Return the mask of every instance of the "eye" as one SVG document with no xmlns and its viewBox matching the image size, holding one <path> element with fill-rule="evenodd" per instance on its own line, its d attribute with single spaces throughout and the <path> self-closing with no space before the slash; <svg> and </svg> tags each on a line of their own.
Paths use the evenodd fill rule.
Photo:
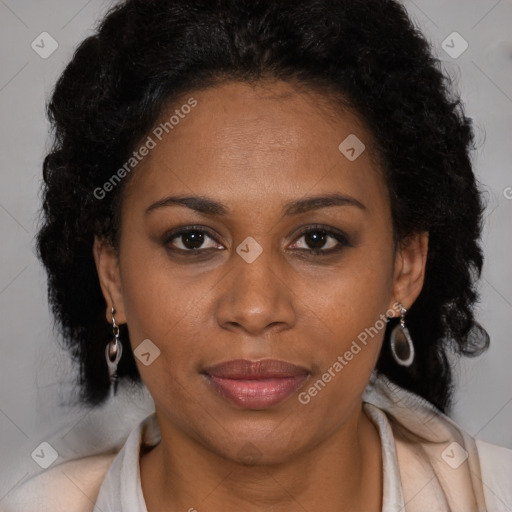
<svg viewBox="0 0 512 512">
<path fill-rule="evenodd" d="M 167 236 L 165 240 L 165 245 L 174 245 L 170 248 L 179 252 L 197 253 L 203 252 L 209 249 L 218 249 L 223 248 L 208 231 L 203 228 L 192 226 L 174 232 Z"/>
<path fill-rule="evenodd" d="M 344 247 L 351 245 L 347 236 L 347 235 L 340 231 L 336 231 L 318 226 L 314 226 L 302 232 L 298 241 L 293 244 L 291 248 L 297 248 L 308 252 L 312 254 L 330 254 L 339 251 Z"/>
<path fill-rule="evenodd" d="M 323 254 L 324 255 L 340 251 L 344 247 L 351 246 L 347 235 L 343 232 L 320 226 L 314 226 L 301 232 L 298 239 L 291 247 L 291 248 L 317 255 Z M 172 232 L 165 237 L 164 245 L 169 246 L 171 250 L 180 253 L 198 254 L 208 252 L 213 249 L 219 250 L 224 248 L 209 231 L 202 227 L 198 226 L 189 226 Z"/>
</svg>

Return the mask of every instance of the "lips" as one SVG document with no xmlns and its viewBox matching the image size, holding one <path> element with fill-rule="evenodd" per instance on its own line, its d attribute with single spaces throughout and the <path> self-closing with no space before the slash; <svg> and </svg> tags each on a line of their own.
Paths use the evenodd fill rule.
<svg viewBox="0 0 512 512">
<path fill-rule="evenodd" d="M 299 388 L 309 375 L 308 369 L 282 360 L 269 359 L 254 361 L 238 359 L 221 363 L 204 369 L 203 373 L 214 391 L 239 407 L 251 409 L 263 409 L 279 403 Z"/>
</svg>

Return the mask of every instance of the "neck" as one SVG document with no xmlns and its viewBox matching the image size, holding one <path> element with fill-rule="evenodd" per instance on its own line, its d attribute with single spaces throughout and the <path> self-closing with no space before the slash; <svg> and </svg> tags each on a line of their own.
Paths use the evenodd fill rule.
<svg viewBox="0 0 512 512">
<path fill-rule="evenodd" d="M 245 465 L 225 458 L 207 449 L 203 445 L 158 418 L 163 441 L 150 451 L 141 455 L 140 466 L 142 488 L 148 511 L 169 512 L 179 510 L 207 510 L 211 512 L 237 510 L 252 512 L 260 511 L 264 508 L 277 512 L 334 510 L 378 512 L 382 508 L 382 463 L 380 439 L 376 427 L 363 412 L 362 408 L 358 408 L 347 422 L 320 444 L 306 452 L 276 464 L 261 464 Z"/>
</svg>

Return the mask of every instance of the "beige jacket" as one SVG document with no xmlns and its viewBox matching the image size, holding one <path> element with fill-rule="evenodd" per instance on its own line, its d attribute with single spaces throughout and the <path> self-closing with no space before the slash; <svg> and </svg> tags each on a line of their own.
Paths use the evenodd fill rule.
<svg viewBox="0 0 512 512">
<path fill-rule="evenodd" d="M 366 410 L 371 412 L 370 417 L 379 417 L 382 444 L 390 442 L 394 462 L 398 468 L 399 482 L 389 482 L 389 475 L 384 475 L 386 487 L 390 488 L 394 486 L 400 489 L 402 506 L 399 502 L 392 509 L 400 512 L 512 512 L 512 450 L 473 438 L 425 400 L 393 384 L 383 376 L 374 376 L 365 393 L 364 400 Z M 121 475 L 114 472 L 114 467 L 119 466 L 121 452 L 116 452 L 69 461 L 49 469 L 30 479 L 9 493 L 0 504 L 1 512 L 99 512 L 98 507 L 94 507 L 107 472 L 112 482 Z M 117 486 L 109 484 L 109 489 L 103 484 L 102 495 L 111 492 Z M 113 496 L 112 503 L 118 503 L 119 496 Z M 385 418 L 386 429 L 382 428 L 382 418 Z M 138 512 L 140 509 L 130 509 L 129 512 Z M 122 508 L 114 512 L 128 512 Z M 143 423 L 147 424 L 150 418 L 146 418 Z M 132 443 L 131 449 L 139 448 Z M 387 430 L 387 438 L 382 434 Z"/>
</svg>

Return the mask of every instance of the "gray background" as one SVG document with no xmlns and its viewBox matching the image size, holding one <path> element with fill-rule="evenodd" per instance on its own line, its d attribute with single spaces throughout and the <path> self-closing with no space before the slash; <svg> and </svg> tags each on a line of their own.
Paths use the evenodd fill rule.
<svg viewBox="0 0 512 512">
<path fill-rule="evenodd" d="M 92 412 L 65 404 L 74 381 L 73 369 L 66 355 L 59 347 L 46 300 L 45 275 L 35 256 L 33 240 L 36 231 L 42 159 L 49 148 L 49 134 L 44 109 L 53 85 L 79 42 L 92 33 L 96 23 L 112 3 L 100 0 L 0 0 L 0 164 L 1 172 L 0 203 L 1 256 L 0 275 L 0 319 L 2 327 L 0 373 L 0 502 L 14 484 L 41 469 L 30 456 L 42 441 L 50 442 L 59 455 L 59 460 L 97 452 L 110 445 L 118 446 L 131 428 L 152 410 L 152 402 L 146 390 L 132 396 L 124 390 L 116 401 Z M 505 0 L 417 0 L 404 2 L 414 20 L 427 36 L 462 95 L 468 116 L 474 118 L 478 148 L 474 155 L 475 170 L 486 191 L 487 205 L 484 239 L 486 260 L 481 287 L 482 300 L 478 310 L 478 318 L 491 335 L 491 348 L 479 359 L 461 361 L 456 371 L 458 388 L 453 418 L 469 433 L 482 439 L 512 448 L 512 386 L 510 329 L 512 325 L 512 272 L 510 262 L 512 239 L 510 227 L 512 218 L 512 75 L 512 2 Z M 468 49 L 456 59 L 443 51 L 442 42 L 455 30 L 469 43 Z M 44 30 L 58 42 L 58 49 L 44 60 L 30 46 Z"/>
</svg>

